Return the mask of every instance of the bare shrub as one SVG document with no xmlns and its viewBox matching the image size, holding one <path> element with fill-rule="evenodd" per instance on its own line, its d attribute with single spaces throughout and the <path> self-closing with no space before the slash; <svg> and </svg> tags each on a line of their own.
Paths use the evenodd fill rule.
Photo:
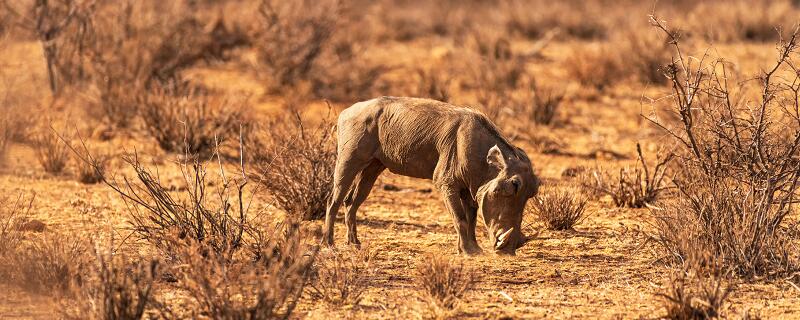
<svg viewBox="0 0 800 320">
<path fill-rule="evenodd" d="M 61 140 L 55 130 L 42 128 L 32 137 L 33 147 L 36 153 L 37 160 L 46 172 L 52 174 L 60 174 L 66 166 L 69 158 L 69 149 L 65 142 Z"/>
<path fill-rule="evenodd" d="M 244 234 L 248 232 L 248 207 L 244 201 L 244 188 L 248 182 L 243 159 L 244 155 L 240 153 L 241 163 L 241 175 L 237 177 L 228 177 L 219 154 L 215 152 L 219 167 L 218 180 L 212 181 L 207 180 L 207 166 L 195 157 L 187 155 L 190 161 L 177 163 L 183 179 L 182 193 L 177 197 L 171 192 L 172 188 L 162 183 L 160 177 L 142 164 L 137 153 L 123 155 L 123 160 L 136 174 L 135 180 L 123 179 L 121 183 L 113 176 L 106 174 L 99 174 L 103 183 L 117 193 L 127 205 L 133 235 L 152 244 L 172 259 L 177 257 L 176 251 L 182 242 L 197 242 L 208 250 L 216 253 L 233 252 L 245 246 Z M 70 147 L 75 155 L 98 172 L 102 171 L 99 161 L 90 152 L 83 139 L 79 147 Z"/>
<path fill-rule="evenodd" d="M 666 176 L 667 165 L 673 157 L 672 153 L 662 159 L 658 160 L 652 172 L 650 170 L 645 160 L 641 150 L 641 146 L 637 142 L 637 152 L 639 161 L 639 165 L 633 168 L 626 167 L 619 170 L 619 177 L 612 177 L 605 173 L 596 170 L 592 175 L 594 181 L 590 181 L 588 186 L 603 194 L 610 196 L 617 207 L 641 208 L 654 203 L 664 191 L 668 189 L 665 185 L 664 180 Z"/>
<path fill-rule="evenodd" d="M 186 261 L 190 267 L 185 269 L 183 273 L 182 286 L 199 307 L 193 316 L 203 315 L 213 319 L 289 319 L 300 298 L 311 273 L 310 268 L 316 254 L 314 250 L 310 250 L 303 244 L 297 223 L 286 221 L 273 231 L 272 235 L 261 251 L 257 252 L 255 261 L 245 261 L 231 260 L 232 253 L 219 253 L 211 252 L 205 256 L 198 253 L 205 251 L 196 245 L 182 247 L 180 261 Z"/>
<path fill-rule="evenodd" d="M 131 259 L 127 255 L 113 252 L 110 248 L 104 249 L 94 248 L 94 261 L 87 266 L 80 287 L 74 289 L 71 295 L 61 301 L 62 307 L 61 313 L 65 318 L 73 319 L 144 319 L 148 309 L 156 304 L 154 287 L 159 273 L 159 264 L 156 260 L 140 259 Z"/>
<path fill-rule="evenodd" d="M 518 119 L 524 119 L 531 123 L 539 125 L 552 125 L 558 114 L 558 110 L 564 98 L 564 94 L 556 92 L 553 88 L 543 88 L 539 87 L 534 79 L 531 79 L 528 84 L 528 89 L 523 92 L 524 96 L 512 98 L 511 107 L 516 115 L 523 117 Z"/>
<path fill-rule="evenodd" d="M 12 131 L 12 127 L 8 120 L 4 118 L 4 119 L 0 120 L 0 165 L 2 165 L 5 160 L 5 156 L 13 135 Z"/>
<path fill-rule="evenodd" d="M 122 3 L 110 2 L 97 4 L 96 12 L 91 17 L 89 30 L 83 42 L 87 52 L 90 77 L 96 91 L 96 102 L 93 110 L 95 116 L 114 128 L 128 128 L 134 123 L 138 110 L 137 94 L 168 83 L 180 82 L 182 71 L 201 62 L 225 59 L 228 50 L 247 44 L 248 40 L 244 32 L 236 28 L 227 28 L 219 16 L 212 20 L 195 13 L 187 1 L 160 2 L 156 1 L 130 1 Z"/>
<path fill-rule="evenodd" d="M 587 86 L 600 90 L 607 88 L 624 77 L 623 64 L 618 53 L 608 45 L 601 44 L 575 50 L 564 62 L 564 67 L 566 71 L 573 79 L 577 79 L 581 84 Z"/>
<path fill-rule="evenodd" d="M 236 135 L 245 121 L 246 108 L 244 104 L 214 97 L 200 89 L 187 85 L 181 85 L 177 87 L 154 88 L 142 95 L 140 112 L 147 131 L 158 143 L 163 150 L 181 154 L 186 153 L 203 157 L 209 156 L 216 146 L 225 140 Z"/>
<path fill-rule="evenodd" d="M 504 128 L 505 120 L 513 111 L 510 107 L 512 94 L 521 84 L 525 68 L 523 57 L 515 56 L 511 50 L 510 43 L 507 39 L 501 37 L 495 38 L 486 38 L 477 34 L 475 41 L 475 52 L 478 56 L 480 63 L 474 63 L 470 69 L 472 78 L 471 85 L 475 92 L 477 102 L 481 110 L 494 122 Z"/>
<path fill-rule="evenodd" d="M 9 281 L 33 292 L 42 293 L 67 293 L 80 278 L 80 272 L 87 263 L 87 246 L 83 241 L 74 236 L 46 232 L 42 234 L 31 235 L 20 241 L 15 251 L 7 257 L 7 263 L 14 268 L 10 274 Z"/>
<path fill-rule="evenodd" d="M 373 272 L 372 260 L 376 252 L 367 248 L 357 249 L 352 249 L 322 253 L 317 256 L 310 283 L 310 294 L 314 300 L 321 300 L 334 307 L 339 307 L 345 305 L 358 305 L 368 287 L 368 281 Z"/>
<path fill-rule="evenodd" d="M 418 97 L 429 98 L 440 101 L 449 102 L 451 95 L 450 89 L 449 89 L 452 78 L 449 76 L 447 71 L 433 68 L 425 69 L 420 68 L 416 71 L 419 78 L 418 84 L 415 95 Z"/>
<path fill-rule="evenodd" d="M 307 0 L 295 1 L 262 0 L 259 7 L 260 25 L 254 35 L 257 52 L 262 66 L 265 67 L 270 78 L 270 89 L 275 90 L 293 86 L 302 80 L 307 79 L 317 60 L 326 48 L 337 24 L 337 19 L 341 12 L 342 7 L 339 0 L 311 1 Z"/>
<path fill-rule="evenodd" d="M 502 11 L 507 15 L 506 27 L 509 32 L 522 35 L 531 38 L 538 38 L 553 30 L 558 30 L 566 36 L 581 39 L 597 39 L 606 37 L 608 32 L 606 22 L 602 21 L 603 15 L 592 14 L 602 9 L 596 8 L 600 3 L 575 1 L 563 1 L 555 3 L 535 0 L 515 0 L 502 2 L 505 6 Z"/>
<path fill-rule="evenodd" d="M 12 142 L 23 143 L 30 143 L 33 137 L 31 137 L 39 125 L 37 117 L 31 117 L 28 108 L 30 101 L 25 97 L 11 93 L 11 86 L 6 82 L 6 86 L 0 89 L 4 96 L 0 98 L 0 112 L 3 116 L 0 120 L 0 140 L 4 140 L 7 148 Z M 4 77 L 1 73 L 0 77 Z"/>
<path fill-rule="evenodd" d="M 637 26 L 631 26 L 632 31 L 620 36 L 619 39 L 615 40 L 617 53 L 621 55 L 624 62 L 623 71 L 641 83 L 648 84 L 665 84 L 669 81 L 664 75 L 662 71 L 663 66 L 670 62 L 670 57 L 668 48 L 669 44 L 658 33 L 638 31 Z"/>
<path fill-rule="evenodd" d="M 576 195 L 571 191 L 558 189 L 560 190 L 550 190 L 540 193 L 532 202 L 532 206 L 527 208 L 550 230 L 572 230 L 574 226 L 585 219 L 585 209 L 587 204 L 587 200 Z"/>
<path fill-rule="evenodd" d="M 672 129 L 653 115 L 647 118 L 672 136 L 681 148 L 681 171 L 687 173 L 674 179 L 679 194 L 677 200 L 666 204 L 662 210 L 653 210 L 657 233 L 656 239 L 667 257 L 679 261 L 690 259 L 693 252 L 709 250 L 714 263 L 719 264 L 724 271 L 748 278 L 796 270 L 796 264 L 786 247 L 788 235 L 781 222 L 791 213 L 800 177 L 800 116 L 796 114 L 796 104 L 798 75 L 789 59 L 796 54 L 798 31 L 780 43 L 777 63 L 752 81 L 729 84 L 727 64 L 704 57 L 690 63 L 684 56 L 676 35 L 668 31 L 663 22 L 653 16 L 652 23 L 669 36 L 677 58 L 664 70 L 672 85 L 673 111 L 678 114 L 679 124 Z M 756 83 L 753 91 L 747 86 Z M 755 91 L 752 97 L 745 94 Z"/>
<path fill-rule="evenodd" d="M 8 279 L 8 275 L 3 276 L 7 272 L 17 267 L 7 264 L 11 259 L 10 255 L 14 255 L 22 238 L 19 229 L 20 225 L 29 219 L 32 209 L 35 196 L 27 196 L 22 193 L 13 198 L 6 196 L 0 197 L 0 256 L 3 262 L 0 262 L 0 276 Z"/>
<path fill-rule="evenodd" d="M 93 116 L 112 128 L 132 128 L 136 120 L 139 106 L 137 100 L 136 92 L 141 92 L 144 88 L 139 79 L 133 79 L 129 76 L 120 78 L 116 78 L 109 73 L 104 73 L 98 70 L 98 74 L 102 80 L 97 80 L 96 86 L 98 90 L 98 101 L 96 107 L 90 112 Z"/>
<path fill-rule="evenodd" d="M 261 0 L 259 7 L 259 24 L 252 36 L 258 53 L 259 61 L 269 79 L 268 88 L 274 92 L 288 88 L 298 89 L 308 87 L 313 95 L 339 102 L 351 102 L 371 98 L 374 94 L 375 88 L 381 87 L 381 77 L 390 68 L 366 59 L 366 50 L 362 44 L 369 41 L 363 33 L 351 26 L 349 30 L 342 29 L 352 23 L 351 8 L 343 1 L 336 0 L 314 1 L 291 1 Z"/>
<path fill-rule="evenodd" d="M 310 76 L 314 95 L 336 102 L 342 102 L 351 103 L 373 98 L 377 89 L 385 85 L 380 81 L 384 74 L 389 68 L 381 64 L 377 64 L 365 59 L 363 52 L 351 52 L 357 49 L 349 49 L 344 52 L 325 55 L 319 62 Z"/>
<path fill-rule="evenodd" d="M 327 201 L 330 196 L 332 179 L 336 156 L 336 148 L 332 131 L 334 120 L 330 112 L 315 126 L 304 120 L 298 111 L 293 109 L 287 119 L 273 120 L 255 132 L 251 145 L 257 181 L 274 197 L 279 207 L 291 215 L 306 220 L 320 219 L 324 217 Z"/>
<path fill-rule="evenodd" d="M 59 68 L 69 69 L 66 64 L 73 58 L 73 50 L 79 49 L 78 44 L 68 41 L 82 36 L 85 31 L 86 16 L 91 15 L 92 6 L 80 1 L 72 0 L 51 1 L 47 0 L 32 1 L 30 8 L 19 9 L 19 3 L 13 5 L 6 1 L 1 2 L 7 11 L 17 16 L 23 26 L 35 35 L 42 46 L 45 60 L 51 93 L 56 94 L 60 92 L 62 86 L 59 77 Z"/>
<path fill-rule="evenodd" d="M 662 317 L 665 319 L 686 320 L 703 319 L 714 319 L 719 318 L 730 294 L 730 290 L 724 286 L 722 280 L 715 276 L 705 276 L 699 275 L 691 271 L 682 271 L 673 272 L 669 280 L 669 285 L 663 293 L 657 295 L 663 299 L 665 313 Z"/>
<path fill-rule="evenodd" d="M 85 162 L 78 159 L 76 162 L 78 181 L 84 184 L 96 184 L 102 182 L 104 176 L 110 159 L 106 154 L 99 154 L 95 152 L 95 158 L 96 162 L 92 164 L 88 164 Z"/>
<path fill-rule="evenodd" d="M 153 81 L 154 74 L 158 74 L 154 65 L 154 51 L 159 47 L 160 39 L 166 37 L 165 30 L 171 30 L 169 25 L 179 19 L 167 8 L 152 8 L 152 2 L 142 1 L 140 2 L 127 2 L 115 5 L 101 5 L 92 19 L 93 28 L 87 44 L 91 59 L 92 82 L 96 91 L 96 101 L 89 113 L 113 128 L 129 128 L 135 123 L 139 103 L 137 94 L 146 90 Z M 161 14 L 153 14 L 157 9 Z M 134 19 L 135 14 L 138 18 Z"/>
<path fill-rule="evenodd" d="M 450 260 L 439 255 L 431 255 L 423 259 L 417 264 L 415 278 L 415 283 L 420 290 L 424 298 L 435 310 L 450 311 L 454 310 L 467 292 L 472 288 L 476 280 L 473 272 L 460 263 Z"/>
<path fill-rule="evenodd" d="M 779 39 L 779 30 L 791 30 L 797 23 L 798 11 L 795 4 L 787 0 L 772 0 L 750 1 L 736 0 L 734 1 L 707 1 L 699 3 L 694 7 L 689 16 L 688 21 L 691 30 L 695 31 L 708 40 L 721 42 L 748 41 L 775 41 Z"/>
</svg>

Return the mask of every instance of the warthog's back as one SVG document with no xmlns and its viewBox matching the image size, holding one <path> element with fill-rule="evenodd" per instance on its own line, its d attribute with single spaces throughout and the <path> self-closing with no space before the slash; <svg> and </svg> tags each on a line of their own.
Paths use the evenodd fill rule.
<svg viewBox="0 0 800 320">
<path fill-rule="evenodd" d="M 431 179 L 441 155 L 456 157 L 457 136 L 460 127 L 466 121 L 471 121 L 483 116 L 470 109 L 458 107 L 439 101 L 415 98 L 383 97 L 358 103 L 343 111 L 339 118 L 339 137 L 341 146 L 342 140 L 357 134 L 364 134 L 374 136 L 373 140 L 377 145 L 375 158 L 379 159 L 391 172 L 407 176 Z M 358 148 L 367 148 L 365 144 Z"/>
</svg>

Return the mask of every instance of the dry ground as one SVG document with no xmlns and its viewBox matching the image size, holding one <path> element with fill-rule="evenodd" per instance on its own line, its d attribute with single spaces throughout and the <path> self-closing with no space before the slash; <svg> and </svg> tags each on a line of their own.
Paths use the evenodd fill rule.
<svg viewBox="0 0 800 320">
<path fill-rule="evenodd" d="M 559 232 L 547 231 L 535 222 L 526 232 L 536 236 L 513 257 L 499 258 L 489 254 L 464 260 L 481 277 L 475 290 L 469 293 L 459 316 L 466 318 L 560 318 L 608 319 L 653 318 L 662 312 L 661 302 L 655 295 L 665 283 L 665 267 L 654 262 L 654 254 L 643 233 L 649 230 L 647 209 L 616 209 L 607 197 L 589 201 L 588 218 L 571 231 Z M 427 315 L 411 279 L 414 265 L 427 254 L 455 255 L 456 236 L 449 216 L 430 182 L 385 173 L 358 214 L 360 238 L 364 245 L 377 250 L 374 276 L 370 277 L 367 294 L 360 306 L 343 309 L 330 308 L 309 299 L 303 300 L 296 317 L 313 319 L 350 318 L 419 318 Z M 566 169 L 580 166 L 614 168 L 633 163 L 636 141 L 642 141 L 647 152 L 653 153 L 668 141 L 639 116 L 649 110 L 648 97 L 658 97 L 666 92 L 664 87 L 621 84 L 602 92 L 584 89 L 570 80 L 559 66 L 572 50 L 581 50 L 587 43 L 566 41 L 550 44 L 541 59 L 528 64 L 540 81 L 564 89 L 568 96 L 562 107 L 562 124 L 551 127 L 531 127 L 534 138 L 516 140 L 530 154 L 537 171 L 547 186 L 572 183 L 560 174 Z M 0 193 L 15 194 L 22 191 L 36 194 L 34 217 L 46 223 L 48 229 L 86 234 L 95 230 L 112 230 L 122 236 L 126 234 L 126 208 L 116 194 L 103 185 L 83 185 L 68 176 L 57 177 L 45 174 L 35 163 L 35 155 L 29 147 L 17 143 L 11 147 L 0 176 Z M 800 318 L 800 290 L 785 280 L 771 280 L 740 284 L 735 288 L 727 314 L 734 317 L 747 311 L 760 315 L 765 319 Z M 54 317 L 56 306 L 48 298 L 0 284 L 0 319 L 45 319 Z M 16 59 L 4 72 L 27 87 L 44 87 L 46 81 L 38 47 L 35 43 L 15 43 L 0 56 Z M 448 39 L 427 40 L 416 43 L 385 43 L 374 54 L 375 59 L 387 59 L 407 65 L 432 63 L 428 58 L 453 48 Z M 102 145 L 115 154 L 135 148 L 157 167 L 165 182 L 177 181 L 179 174 L 168 162 L 175 156 L 158 151 L 146 137 L 118 137 Z M 191 76 L 212 86 L 261 94 L 257 82 L 230 66 L 220 65 L 190 71 Z M 768 44 L 716 45 L 717 50 L 742 69 L 755 70 L 774 55 L 773 45 Z M 564 145 L 561 154 L 541 154 L 533 147 L 539 138 L 553 139 Z M 344 245 L 344 227 L 340 217 L 336 225 L 336 244 Z M 110 167 L 119 174 L 131 174 L 116 160 Z M 519 41 L 513 44 L 519 50 L 532 46 L 531 42 Z M 258 107 L 259 112 L 274 112 L 268 102 Z M 264 195 L 256 200 L 263 206 L 269 206 L 269 198 Z M 625 155 L 626 159 L 615 159 L 613 152 Z M 308 222 L 313 230 L 322 222 Z M 162 294 L 169 296 L 169 288 L 164 286 Z"/>
</svg>

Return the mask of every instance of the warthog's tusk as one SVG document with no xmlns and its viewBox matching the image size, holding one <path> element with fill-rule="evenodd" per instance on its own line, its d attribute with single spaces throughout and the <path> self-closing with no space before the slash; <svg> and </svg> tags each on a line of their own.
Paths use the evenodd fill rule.
<svg viewBox="0 0 800 320">
<path fill-rule="evenodd" d="M 514 229 L 515 228 L 511 228 L 505 232 L 498 237 L 498 238 L 501 242 L 505 241 L 505 240 L 508 236 Z"/>
<path fill-rule="evenodd" d="M 510 229 L 503 233 L 498 237 L 497 236 L 496 248 L 498 248 L 502 247 L 505 242 L 505 241 L 514 229 L 515 228 L 510 228 Z"/>
</svg>

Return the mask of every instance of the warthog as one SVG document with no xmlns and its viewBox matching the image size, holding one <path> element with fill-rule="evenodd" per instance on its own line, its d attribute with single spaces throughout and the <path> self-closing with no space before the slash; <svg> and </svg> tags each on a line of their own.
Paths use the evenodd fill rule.
<svg viewBox="0 0 800 320">
<path fill-rule="evenodd" d="M 327 207 L 323 242 L 333 246 L 334 219 L 343 202 L 347 208 L 345 219 L 348 243 L 358 245 L 355 214 L 370 192 L 378 176 L 387 168 L 393 173 L 418 178 L 431 179 L 443 198 L 446 208 L 452 215 L 458 235 L 458 251 L 469 255 L 481 253 L 475 234 L 477 216 L 480 211 L 487 227 L 488 235 L 497 253 L 511 254 L 526 241 L 520 229 L 525 203 L 538 192 L 539 181 L 525 152 L 509 143 L 482 113 L 433 100 L 401 97 L 384 97 L 357 103 L 341 112 L 338 118 L 338 154 L 334 174 L 332 196 Z"/>
</svg>

